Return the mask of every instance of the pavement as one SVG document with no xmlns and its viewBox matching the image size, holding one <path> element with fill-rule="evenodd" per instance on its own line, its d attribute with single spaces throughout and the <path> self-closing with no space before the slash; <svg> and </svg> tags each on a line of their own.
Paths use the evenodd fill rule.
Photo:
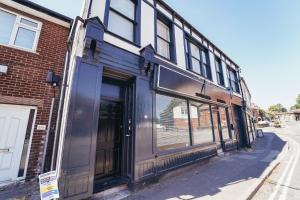
<svg viewBox="0 0 300 200">
<path fill-rule="evenodd" d="M 215 199 L 213 200 L 251 199 L 266 179 L 279 164 L 285 153 L 287 153 L 286 145 L 286 141 L 275 134 L 270 132 L 266 133 L 264 138 L 257 138 L 256 142 L 253 149 L 229 153 L 213 158 L 205 165 L 195 164 L 193 168 L 189 167 L 181 174 L 177 176 L 160 180 L 159 183 L 150 186 L 142 190 L 136 192 L 127 197 L 126 200 L 202 200 L 206 200 Z"/>
<path fill-rule="evenodd" d="M 282 159 L 280 164 L 268 178 L 264 182 L 261 188 L 257 192 L 253 198 L 255 200 L 274 200 L 278 199 L 283 200 L 300 200 L 300 161 L 299 163 L 300 155 L 300 121 L 296 122 L 291 122 L 285 123 L 283 128 L 277 129 L 272 128 L 268 128 L 268 131 L 272 131 L 277 133 L 278 137 L 283 138 L 288 141 L 288 152 L 286 156 Z"/>
<path fill-rule="evenodd" d="M 276 183 L 282 175 L 278 171 L 282 167 L 281 162 L 291 163 L 290 158 L 295 159 L 297 154 L 291 154 L 291 151 L 300 153 L 292 144 L 296 145 L 287 135 L 286 131 L 291 129 L 280 129 L 281 133 L 274 134 L 270 131 L 279 131 L 277 130 L 269 129 L 264 138 L 257 138 L 255 144 L 252 149 L 238 151 L 226 153 L 210 159 L 205 162 L 201 162 L 178 170 L 175 176 L 166 175 L 161 177 L 158 183 L 150 185 L 143 189 L 133 193 L 125 190 L 110 194 L 107 196 L 95 198 L 96 199 L 105 199 L 148 200 L 208 200 L 212 199 L 217 200 L 248 199 L 252 198 L 256 200 L 268 199 L 270 192 L 275 191 L 276 184 L 267 184 L 276 171 L 278 176 L 272 180 Z M 9 199 L 13 200 L 20 199 L 39 199 L 37 182 L 33 182 L 9 187 L 3 190 L 0 189 L 0 199 Z M 295 185 L 299 185 L 300 179 L 294 179 L 290 187 L 296 188 L 298 192 L 300 191 Z M 295 193 L 288 191 L 288 195 L 299 195 L 299 193 Z M 296 135 L 296 138 L 300 145 L 300 136 Z M 299 169 L 296 175 L 300 175 Z M 300 132 L 300 124 L 299 126 L 299 134 Z M 289 126 L 296 126 L 293 124 Z"/>
<path fill-rule="evenodd" d="M 39 200 L 40 198 L 39 188 L 38 183 L 37 181 L 27 181 L 29 182 L 22 183 L 22 182 L 10 185 L 5 187 L 1 187 L 0 190 L 0 200 Z"/>
</svg>

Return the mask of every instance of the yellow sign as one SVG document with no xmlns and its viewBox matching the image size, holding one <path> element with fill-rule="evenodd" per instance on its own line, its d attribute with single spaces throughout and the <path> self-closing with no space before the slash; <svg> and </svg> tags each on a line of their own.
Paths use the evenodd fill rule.
<svg viewBox="0 0 300 200">
<path fill-rule="evenodd" d="M 55 170 L 50 172 L 39 175 L 39 180 L 40 190 L 41 200 L 50 200 L 59 198 L 59 194 L 57 178 Z"/>
</svg>

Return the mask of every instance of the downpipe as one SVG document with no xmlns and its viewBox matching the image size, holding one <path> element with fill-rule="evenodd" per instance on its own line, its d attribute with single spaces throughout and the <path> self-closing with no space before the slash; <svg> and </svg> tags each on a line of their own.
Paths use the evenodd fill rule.
<svg viewBox="0 0 300 200">
<path fill-rule="evenodd" d="M 75 35 L 79 22 L 84 23 L 85 21 L 84 19 L 79 16 L 77 16 L 73 22 L 71 30 L 68 38 L 67 45 L 67 50 L 65 60 L 66 58 L 63 76 L 63 83 L 61 86 L 61 92 L 59 104 L 57 121 L 56 124 L 56 128 L 54 142 L 52 154 L 51 165 L 51 171 L 56 169 L 56 164 L 58 149 L 59 140 L 61 131 L 61 128 L 60 130 L 62 119 L 63 111 L 65 100 L 67 84 L 68 77 L 70 65 L 70 61 L 73 44 Z"/>
</svg>

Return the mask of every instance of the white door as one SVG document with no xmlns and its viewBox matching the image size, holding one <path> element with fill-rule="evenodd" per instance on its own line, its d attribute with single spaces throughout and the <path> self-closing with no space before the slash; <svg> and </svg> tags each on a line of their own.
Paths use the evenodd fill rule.
<svg viewBox="0 0 300 200">
<path fill-rule="evenodd" d="M 30 108 L 24 106 L 20 106 L 6 105 L 0 104 L 0 183 L 13 181 L 17 179 L 23 147 L 27 126 L 30 112 Z"/>
</svg>

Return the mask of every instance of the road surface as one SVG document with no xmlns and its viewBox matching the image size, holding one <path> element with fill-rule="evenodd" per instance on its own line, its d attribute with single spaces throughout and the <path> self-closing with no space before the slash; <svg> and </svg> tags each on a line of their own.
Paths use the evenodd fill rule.
<svg viewBox="0 0 300 200">
<path fill-rule="evenodd" d="M 253 200 L 300 200 L 300 146 L 300 121 L 296 122 L 288 122 L 284 123 L 284 127 L 279 129 L 274 129 L 269 128 L 268 131 L 272 131 L 276 133 L 283 140 L 288 141 L 288 149 L 280 164 L 274 171 L 270 176 L 264 183 L 262 187 L 258 190 L 257 194 L 253 198 Z"/>
</svg>

